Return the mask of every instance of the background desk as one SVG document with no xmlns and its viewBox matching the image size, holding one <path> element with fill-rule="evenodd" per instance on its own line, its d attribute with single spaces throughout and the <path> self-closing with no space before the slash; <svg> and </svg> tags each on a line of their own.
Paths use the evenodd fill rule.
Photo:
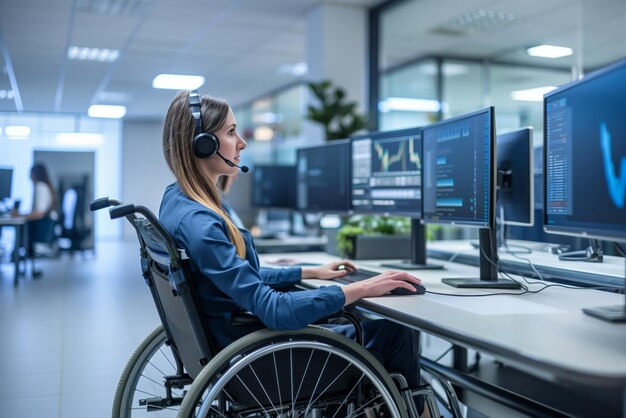
<svg viewBox="0 0 626 418">
<path fill-rule="evenodd" d="M 294 252 L 317 251 L 323 251 L 327 241 L 326 237 L 322 236 L 286 236 L 271 239 L 255 238 L 254 242 L 258 253 L 277 253 Z"/>
<path fill-rule="evenodd" d="M 538 294 L 514 295 L 517 291 L 509 291 L 509 295 L 481 297 L 462 297 L 427 294 L 419 296 L 390 296 L 364 299 L 359 302 L 360 307 L 395 321 L 443 338 L 456 344 L 483 352 L 541 379 L 562 384 L 576 384 L 620 389 L 626 403 L 626 324 L 610 324 L 585 315 L 580 311 L 584 307 L 624 304 L 624 295 L 585 289 L 549 288 Z M 428 291 L 452 294 L 482 294 L 495 293 L 491 290 L 455 289 L 440 282 L 443 277 L 472 277 L 478 274 L 478 268 L 454 263 L 446 263 L 447 269 L 442 271 L 416 271 L 412 273 L 420 278 Z M 292 257 L 305 262 L 327 262 L 338 258 L 322 253 L 280 254 L 285 257 Z M 369 270 L 384 271 L 375 261 L 357 264 Z M 329 281 L 305 280 L 304 286 L 315 287 L 329 285 Z M 268 255 L 260 257 L 263 263 L 273 258 Z M 532 284 L 530 289 L 539 289 L 542 284 Z"/>
<path fill-rule="evenodd" d="M 7 226 L 15 228 L 15 236 L 12 254 L 12 261 L 14 264 L 14 284 L 17 285 L 19 278 L 19 264 L 21 260 L 19 252 L 20 248 L 26 247 L 28 238 L 27 233 L 27 222 L 25 218 L 21 217 L 0 217 L 0 228 Z"/>
</svg>

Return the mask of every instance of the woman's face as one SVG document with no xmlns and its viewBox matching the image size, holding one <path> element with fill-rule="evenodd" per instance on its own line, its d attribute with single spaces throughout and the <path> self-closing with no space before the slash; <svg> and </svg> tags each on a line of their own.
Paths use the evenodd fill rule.
<svg viewBox="0 0 626 418">
<path fill-rule="evenodd" d="M 228 115 L 222 128 L 214 133 L 219 140 L 220 146 L 218 151 L 225 159 L 229 160 L 238 165 L 240 162 L 240 152 L 246 148 L 247 144 L 238 134 L 236 128 L 236 120 L 231 108 L 229 110 Z M 237 174 L 239 169 L 236 167 L 230 167 L 223 159 L 216 155 L 206 160 L 206 169 L 214 184 L 221 175 L 230 175 Z"/>
</svg>

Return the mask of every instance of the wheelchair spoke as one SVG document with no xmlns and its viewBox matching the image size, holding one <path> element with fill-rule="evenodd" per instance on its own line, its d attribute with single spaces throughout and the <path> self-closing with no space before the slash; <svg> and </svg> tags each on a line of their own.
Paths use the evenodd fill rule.
<svg viewBox="0 0 626 418">
<path fill-rule="evenodd" d="M 262 389 L 270 404 L 274 410 L 278 415 L 278 411 L 271 399 L 265 388 L 265 387 L 260 380 L 252 365 L 249 365 L 250 370 L 251 370 L 260 386 Z"/>
<path fill-rule="evenodd" d="M 312 349 L 309 357 L 303 374 L 301 378 L 300 384 L 296 394 L 294 398 L 292 394 L 292 410 L 295 410 L 295 403 L 300 393 L 301 388 L 304 381 L 310 364 L 314 352 Z M 292 379 L 293 377 L 293 370 L 292 372 Z"/>
<path fill-rule="evenodd" d="M 239 376 L 238 373 L 236 376 L 239 381 L 245 388 L 248 392 L 255 400 L 259 406 L 263 411 L 266 415 L 270 415 L 269 414 L 254 394 L 243 381 Z"/>
<path fill-rule="evenodd" d="M 349 363 L 335 378 L 332 382 L 328 384 L 326 388 L 312 401 L 309 403 L 313 404 L 333 385 L 344 373 L 351 366 Z"/>
<path fill-rule="evenodd" d="M 311 397 L 315 394 L 320 381 L 325 371 L 329 359 L 332 353 L 328 352 L 325 363 L 324 364 L 321 371 L 320 372 L 317 381 L 313 390 L 311 393 Z M 310 399 L 308 404 L 306 408 L 305 409 L 304 415 L 306 416 L 306 414 L 310 408 L 312 404 L 311 400 Z"/>
<path fill-rule="evenodd" d="M 346 402 L 349 398 L 352 393 L 358 386 L 362 379 L 364 378 L 365 374 L 361 374 L 361 376 L 354 386 L 352 388 L 350 391 L 343 400 L 331 418 L 335 418 L 335 417 L 341 408 Z"/>
<path fill-rule="evenodd" d="M 282 407 L 283 404 L 282 401 L 282 397 L 280 384 L 277 367 L 276 357 L 275 353 L 272 353 L 273 358 L 275 375 L 276 379 L 276 384 L 278 392 L 279 399 L 279 403 Z"/>
<path fill-rule="evenodd" d="M 159 348 L 159 351 L 163 356 L 169 363 L 172 368 L 172 370 L 177 370 L 177 369 L 172 362 L 168 356 L 163 350 L 164 349 Z"/>
<path fill-rule="evenodd" d="M 370 406 L 370 404 L 380 398 L 382 397 L 379 393 L 378 395 L 371 399 L 351 413 L 347 418 L 356 417 L 367 412 L 364 410 L 368 408 L 372 408 L 374 407 L 379 405 L 375 403 L 374 404 Z M 363 412 L 359 412 L 359 411 L 363 410 Z"/>
</svg>

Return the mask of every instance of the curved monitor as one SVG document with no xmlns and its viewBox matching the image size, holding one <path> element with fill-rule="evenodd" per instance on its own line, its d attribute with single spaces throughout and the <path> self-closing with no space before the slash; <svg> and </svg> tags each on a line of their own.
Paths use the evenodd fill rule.
<svg viewBox="0 0 626 418">
<path fill-rule="evenodd" d="M 545 131 L 544 136 L 544 228 L 547 232 L 614 240 L 626 240 L 626 122 L 623 115 L 626 104 L 626 59 L 575 82 L 567 84 L 544 96 Z"/>
<path fill-rule="evenodd" d="M 358 213 L 373 213 L 401 215 L 419 219 L 422 213 L 422 141 L 420 127 L 400 130 L 374 133 L 358 136 L 352 138 L 352 209 Z"/>
<path fill-rule="evenodd" d="M 324 145 L 299 149 L 297 150 L 296 179 L 297 185 L 296 206 L 299 211 L 306 211 L 344 213 L 349 212 L 351 208 L 350 203 L 350 169 L 351 165 L 350 156 L 350 141 L 345 139 L 340 141 L 332 141 Z"/>
<path fill-rule="evenodd" d="M 503 217 L 503 223 L 508 225 L 529 226 L 534 225 L 534 181 L 532 128 L 524 128 L 498 135 L 496 141 L 497 155 L 496 159 L 497 169 L 497 217 Z"/>
<path fill-rule="evenodd" d="M 495 224 L 495 135 L 494 107 L 483 109 L 439 122 L 422 128 L 424 156 L 424 179 L 423 216 L 425 221 L 431 223 L 446 223 L 486 228 L 493 228 Z"/>
</svg>

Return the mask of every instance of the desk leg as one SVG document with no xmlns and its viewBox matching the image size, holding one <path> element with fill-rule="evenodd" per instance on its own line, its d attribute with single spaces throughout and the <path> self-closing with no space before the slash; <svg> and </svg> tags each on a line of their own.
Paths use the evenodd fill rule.
<svg viewBox="0 0 626 418">
<path fill-rule="evenodd" d="M 463 373 L 468 373 L 468 350 L 465 348 L 454 344 L 453 351 L 453 367 L 454 369 Z M 456 395 L 462 402 L 463 398 L 463 389 L 459 386 L 455 386 Z"/>
<path fill-rule="evenodd" d="M 12 255 L 12 260 L 14 264 L 14 285 L 17 286 L 19 279 L 19 273 L 20 257 L 19 252 L 23 245 L 24 225 L 15 225 L 15 232 L 14 247 Z"/>
</svg>

